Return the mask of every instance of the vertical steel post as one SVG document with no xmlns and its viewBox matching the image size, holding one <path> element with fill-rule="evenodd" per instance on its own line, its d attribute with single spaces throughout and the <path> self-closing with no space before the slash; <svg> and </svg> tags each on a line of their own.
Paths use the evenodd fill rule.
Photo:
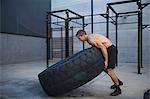
<svg viewBox="0 0 150 99">
<path fill-rule="evenodd" d="M 91 0 L 91 32 L 93 35 L 93 0 Z"/>
<path fill-rule="evenodd" d="M 106 37 L 109 38 L 109 5 L 107 5 L 106 18 L 107 23 L 106 26 Z"/>
<path fill-rule="evenodd" d="M 67 10 L 66 13 L 67 19 L 65 21 L 65 54 L 66 58 L 69 57 L 69 12 Z"/>
<path fill-rule="evenodd" d="M 84 15 L 82 18 L 82 27 L 84 31 L 85 29 L 85 21 L 84 23 L 85 19 L 84 21 Z M 83 42 L 83 51 L 85 48 L 85 42 Z"/>
<path fill-rule="evenodd" d="M 46 63 L 47 69 L 49 65 L 50 51 L 50 43 L 49 36 L 48 33 L 49 35 L 48 31 L 49 33 L 48 28 L 48 19 L 49 21 L 48 17 L 49 15 L 47 13 L 46 18 Z"/>
<path fill-rule="evenodd" d="M 52 0 L 48 1 L 50 2 L 49 5 L 49 9 L 51 13 L 52 7 Z"/>
<path fill-rule="evenodd" d="M 116 21 L 115 25 L 116 27 L 115 26 L 116 34 L 116 47 L 118 50 L 118 14 L 116 14 Z M 117 55 L 118 51 L 116 54 L 116 66 L 118 66 L 118 53 Z"/>
<path fill-rule="evenodd" d="M 49 42 L 50 46 L 50 55 L 51 53 L 50 59 L 51 61 L 54 57 L 54 51 L 53 47 L 54 49 L 53 43 L 53 39 L 54 41 L 53 36 L 53 28 L 51 26 L 52 23 L 50 21 L 50 27 L 49 25 L 50 29 L 49 33 L 50 31 L 49 35 L 50 39 L 49 37 L 50 41 L 49 40 L 50 44 Z M 51 21 L 51 17 L 50 15 L 50 19 Z"/>
<path fill-rule="evenodd" d="M 74 53 L 74 42 L 75 44 L 74 39 L 74 29 L 72 25 L 72 56 Z"/>
<path fill-rule="evenodd" d="M 50 38 L 51 34 L 50 36 L 51 32 L 51 13 L 50 13 L 50 20 L 49 17 L 49 13 L 47 13 L 46 18 L 46 65 L 47 69 L 49 66 L 50 52 Z M 51 0 L 50 1 L 50 8 L 49 6 L 50 11 L 51 12 L 52 5 L 51 4 Z M 50 24 L 50 35 L 49 32 L 49 28 L 48 24 Z"/>
<path fill-rule="evenodd" d="M 142 28 L 143 24 L 143 19 L 142 21 L 143 17 L 143 13 L 142 9 L 141 2 L 140 3 L 141 15 L 141 19 L 140 17 L 141 23 L 141 28 L 140 26 L 141 30 L 141 68 L 143 68 L 143 26 Z"/>
<path fill-rule="evenodd" d="M 71 53 L 73 56 L 74 46 L 74 35 L 73 30 L 73 26 L 70 27 L 70 28 L 72 36 L 70 37 L 72 37 L 71 48 Z"/>
<path fill-rule="evenodd" d="M 141 74 L 141 28 L 142 30 L 141 25 L 141 0 L 139 0 L 137 1 L 138 9 L 138 74 Z"/>
<path fill-rule="evenodd" d="M 61 26 L 61 59 L 63 59 L 63 28 Z"/>
</svg>

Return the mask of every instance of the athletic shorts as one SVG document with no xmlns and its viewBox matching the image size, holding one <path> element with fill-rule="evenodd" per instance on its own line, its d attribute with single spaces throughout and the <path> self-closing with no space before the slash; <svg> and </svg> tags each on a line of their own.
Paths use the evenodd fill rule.
<svg viewBox="0 0 150 99">
<path fill-rule="evenodd" d="M 113 45 L 111 45 L 111 46 L 107 48 L 108 56 L 108 68 L 110 68 L 114 69 L 116 65 L 116 61 L 117 53 L 118 53 L 117 48 Z"/>
</svg>

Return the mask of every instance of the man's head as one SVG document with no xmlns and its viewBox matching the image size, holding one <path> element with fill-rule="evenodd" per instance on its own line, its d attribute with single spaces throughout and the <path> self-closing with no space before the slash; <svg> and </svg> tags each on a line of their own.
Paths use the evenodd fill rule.
<svg viewBox="0 0 150 99">
<path fill-rule="evenodd" d="M 86 32 L 83 30 L 79 30 L 76 34 L 76 35 L 78 38 L 79 39 L 82 41 L 85 41 L 87 38 Z"/>
</svg>

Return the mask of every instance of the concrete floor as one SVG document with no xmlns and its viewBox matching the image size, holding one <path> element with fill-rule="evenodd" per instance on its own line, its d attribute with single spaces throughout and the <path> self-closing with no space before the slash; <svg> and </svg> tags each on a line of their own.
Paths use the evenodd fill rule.
<svg viewBox="0 0 150 99">
<path fill-rule="evenodd" d="M 150 65 L 144 65 L 144 68 L 140 71 L 142 71 L 142 75 L 137 74 L 137 64 L 119 64 L 115 71 L 117 71 L 117 75 L 119 75 L 120 79 L 124 82 L 124 86 L 121 87 L 122 91 L 122 94 L 118 96 L 109 96 L 109 95 L 113 90 L 109 88 L 111 86 L 112 82 L 110 78 L 103 72 L 97 77 L 91 81 L 77 89 L 70 92 L 62 96 L 56 97 L 51 97 L 47 96 L 41 87 L 37 75 L 46 68 L 45 63 L 45 61 L 36 61 L 34 62 L 29 62 L 17 64 L 14 64 L 4 65 L 0 67 L 1 72 L 0 89 L 0 98 L 3 99 L 12 99 L 10 98 L 17 99 L 41 99 L 45 98 L 50 99 L 77 99 L 123 99 L 143 99 L 143 95 L 146 90 L 150 88 Z"/>
</svg>

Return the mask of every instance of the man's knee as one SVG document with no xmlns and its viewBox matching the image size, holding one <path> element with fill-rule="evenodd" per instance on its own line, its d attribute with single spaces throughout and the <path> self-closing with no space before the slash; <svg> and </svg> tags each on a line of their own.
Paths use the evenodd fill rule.
<svg viewBox="0 0 150 99">
<path fill-rule="evenodd" d="M 107 67 L 106 72 L 110 74 L 111 72 L 112 74 L 113 70 L 112 68 L 108 68 Z"/>
<path fill-rule="evenodd" d="M 104 72 L 108 73 L 110 70 L 109 68 L 105 69 L 104 68 Z"/>
</svg>

